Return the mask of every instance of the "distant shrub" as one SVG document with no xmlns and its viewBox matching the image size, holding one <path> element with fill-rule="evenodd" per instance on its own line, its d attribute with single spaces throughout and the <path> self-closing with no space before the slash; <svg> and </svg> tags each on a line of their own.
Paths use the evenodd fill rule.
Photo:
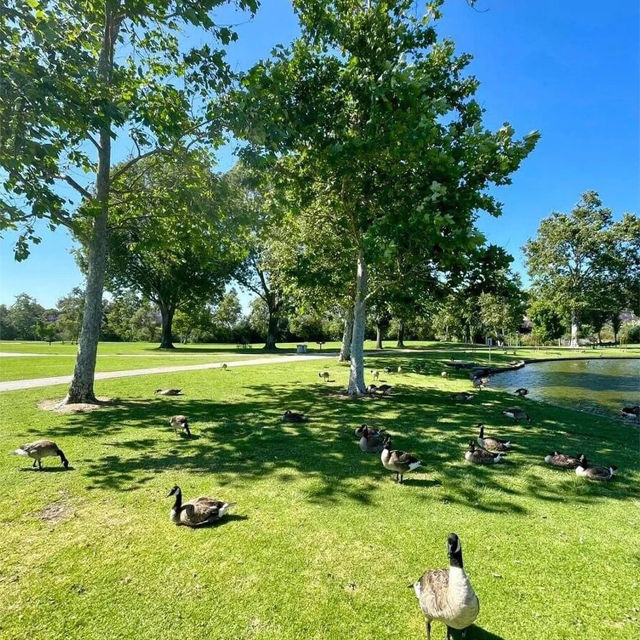
<svg viewBox="0 0 640 640">
<path fill-rule="evenodd" d="M 632 322 L 624 324 L 621 328 L 619 335 L 619 339 L 621 344 L 640 344 L 640 322 Z"/>
</svg>

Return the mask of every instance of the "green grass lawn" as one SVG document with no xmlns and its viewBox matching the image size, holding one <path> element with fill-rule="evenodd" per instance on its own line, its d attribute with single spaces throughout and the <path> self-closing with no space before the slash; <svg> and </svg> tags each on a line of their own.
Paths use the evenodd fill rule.
<svg viewBox="0 0 640 640">
<path fill-rule="evenodd" d="M 248 349 L 238 349 L 232 344 L 197 344 L 181 345 L 172 351 L 159 350 L 155 343 L 118 343 L 100 342 L 98 350 L 97 371 L 118 371 L 174 365 L 184 365 L 240 359 L 260 358 L 272 355 L 282 355 L 295 352 L 295 343 L 281 343 L 277 354 L 269 354 L 261 350 L 261 344 Z M 417 341 L 407 343 L 408 350 L 429 349 L 421 358 L 431 366 L 438 367 L 448 358 L 454 358 L 472 360 L 482 364 L 499 364 L 522 358 L 531 359 L 565 357 L 640 357 L 640 347 L 572 350 L 560 348 L 522 348 L 503 350 L 489 349 L 482 347 L 467 347 L 449 343 Z M 0 381 L 16 380 L 69 375 L 73 373 L 77 345 L 53 343 L 3 341 L 0 345 L 0 352 L 42 354 L 41 356 L 17 356 L 0 357 Z M 320 350 L 317 343 L 307 343 L 308 351 L 317 354 L 339 350 L 340 344 L 336 342 L 328 342 Z M 367 340 L 364 347 L 373 352 L 376 343 Z M 381 352 L 375 352 L 374 357 L 378 357 Z"/>
<path fill-rule="evenodd" d="M 440 358 L 419 354 L 375 355 L 368 366 L 409 366 L 418 359 L 428 362 L 429 374 L 383 374 L 398 389 L 390 399 L 352 401 L 335 393 L 346 385 L 348 368 L 326 363 L 334 381 L 326 385 L 317 379 L 318 363 L 310 362 L 179 373 L 97 382 L 97 393 L 119 399 L 117 403 L 88 414 L 61 415 L 38 410 L 39 400 L 64 396 L 64 386 L 1 394 L 0 450 L 5 452 L 42 437 L 56 439 L 74 468 L 65 472 L 56 459 L 45 459 L 46 473 L 30 471 L 30 459 L 0 455 L 3 492 L 0 520 L 0 638 L 164 639 L 182 635 L 205 640 L 247 638 L 370 640 L 424 637 L 424 621 L 409 584 L 426 569 L 446 565 L 446 536 L 451 531 L 460 534 L 466 568 L 481 602 L 480 615 L 469 639 L 638 639 L 640 632 L 638 553 L 640 546 L 639 429 L 613 420 L 531 402 L 498 392 L 481 391 L 470 404 L 454 404 L 450 392 L 470 388 L 467 372 L 440 379 Z M 352 430 L 364 421 L 392 432 L 395 446 L 420 454 L 425 466 L 399 487 L 374 455 L 361 454 Z M 187 500 L 200 494 L 238 502 L 232 516 L 214 528 L 191 530 L 170 524 L 168 490 L 179 483 Z M 542 457 L 554 448 L 571 452 L 584 451 L 594 461 L 619 465 L 619 474 L 611 484 L 593 484 L 542 464 Z M 484 422 L 490 434 L 513 438 L 518 447 L 503 466 L 477 467 L 464 463 L 463 454 L 476 422 Z M 194 435 L 191 440 L 175 435 L 166 421 L 174 413 L 188 414 Z M 501 408 L 525 406 L 533 418 L 532 425 L 518 425 L 500 415 Z M 308 412 L 312 420 L 302 425 L 283 425 L 279 419 L 285 408 Z M 177 398 L 154 397 L 149 391 L 157 386 L 181 386 L 187 395 Z M 434 626 L 434 638 L 444 637 L 444 626 Z"/>
</svg>

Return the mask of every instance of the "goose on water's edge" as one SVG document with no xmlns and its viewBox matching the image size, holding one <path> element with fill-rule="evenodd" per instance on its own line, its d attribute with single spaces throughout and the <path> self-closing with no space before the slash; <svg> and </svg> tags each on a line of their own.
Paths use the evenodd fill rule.
<svg viewBox="0 0 640 640">
<path fill-rule="evenodd" d="M 236 503 L 225 502 L 205 497 L 201 497 L 182 503 L 182 492 L 179 486 L 175 485 L 171 490 L 167 497 L 175 496 L 174 504 L 170 511 L 170 519 L 174 524 L 192 527 L 201 527 L 209 525 L 221 519 Z"/>
<path fill-rule="evenodd" d="M 450 533 L 447 540 L 447 552 L 450 564 L 449 569 L 438 569 L 427 571 L 412 585 L 422 611 L 426 619 L 426 628 L 427 640 L 431 640 L 431 625 L 434 620 L 444 623 L 447 627 L 447 640 L 452 639 L 452 629 L 462 630 L 462 636 L 466 636 L 466 630 L 476 619 L 479 613 L 479 602 L 463 566 L 462 552 L 459 537 L 454 533 Z"/>
<path fill-rule="evenodd" d="M 31 457 L 34 461 L 32 467 L 38 466 L 39 471 L 43 469 L 41 459 L 47 457 L 58 456 L 65 469 L 69 469 L 69 462 L 62 450 L 57 446 L 55 442 L 48 440 L 41 440 L 22 445 L 17 449 L 11 452 L 16 455 Z"/>
</svg>

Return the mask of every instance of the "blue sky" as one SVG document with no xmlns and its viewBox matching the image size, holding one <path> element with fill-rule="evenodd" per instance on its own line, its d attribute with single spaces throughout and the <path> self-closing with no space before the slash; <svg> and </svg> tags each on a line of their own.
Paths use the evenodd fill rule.
<svg viewBox="0 0 640 640">
<path fill-rule="evenodd" d="M 569 211 L 584 190 L 595 189 L 618 218 L 624 211 L 640 212 L 640 4 L 631 0 L 615 0 L 605 3 L 588 0 L 478 0 L 478 12 L 469 8 L 464 0 L 447 0 L 438 33 L 455 41 L 459 52 L 468 52 L 475 56 L 469 70 L 480 80 L 479 103 L 486 109 L 485 124 L 494 129 L 509 121 L 520 136 L 536 128 L 543 136 L 537 147 L 514 176 L 512 185 L 495 190 L 504 207 L 504 214 L 497 220 L 483 214 L 478 224 L 490 242 L 501 245 L 515 256 L 515 269 L 524 273 L 520 248 L 536 231 L 539 221 L 554 210 Z M 25 290 L 45 306 L 54 306 L 57 299 L 81 283 L 81 276 L 69 252 L 72 242 L 65 230 L 43 231 L 43 240 L 26 262 L 14 263 L 12 255 L 13 236 L 9 233 L 0 243 L 0 303 L 11 304 L 17 294 Z M 265 0 L 255 19 L 238 26 L 239 41 L 229 49 L 228 60 L 239 71 L 268 55 L 274 44 L 290 42 L 297 34 L 297 25 L 289 1 Z M 241 19 L 226 10 L 220 14 L 219 22 L 236 22 Z M 220 167 L 227 168 L 233 161 L 227 149 L 220 156 Z M 127 149 L 120 147 L 117 154 L 124 155 Z"/>
</svg>

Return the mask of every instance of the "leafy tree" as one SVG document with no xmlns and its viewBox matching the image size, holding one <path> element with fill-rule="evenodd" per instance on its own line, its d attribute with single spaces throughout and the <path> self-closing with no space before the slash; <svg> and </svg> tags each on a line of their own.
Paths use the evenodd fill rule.
<svg viewBox="0 0 640 640">
<path fill-rule="evenodd" d="M 231 331 L 238 323 L 241 319 L 242 315 L 242 308 L 236 291 L 233 289 L 224 294 L 219 302 L 216 306 L 213 313 L 213 320 L 214 324 L 220 325 L 228 331 Z"/>
<path fill-rule="evenodd" d="M 7 323 L 14 328 L 16 337 L 25 340 L 34 340 L 37 336 L 35 328 L 38 321 L 43 320 L 45 309 L 32 297 L 25 293 L 18 294 L 15 301 L 8 310 L 7 317 Z"/>
<path fill-rule="evenodd" d="M 113 182 L 125 176 L 140 160 L 170 152 L 176 139 L 205 132 L 216 135 L 210 126 L 214 115 L 205 108 L 195 110 L 194 105 L 206 105 L 208 97 L 225 85 L 231 76 L 220 52 L 207 43 L 198 48 L 180 49 L 178 34 L 188 27 L 194 40 L 197 29 L 226 46 L 236 35 L 227 27 L 215 26 L 210 12 L 226 0 L 156 0 L 147 3 L 134 0 L 5 0 L 0 13 L 0 36 L 4 45 L 0 74 L 0 178 L 2 185 L 0 229 L 20 229 L 15 258 L 27 258 L 30 242 L 40 242 L 34 227 L 38 219 L 70 228 L 86 247 L 88 265 L 85 312 L 74 374 L 66 402 L 95 402 L 93 383 L 101 319 L 108 222 Z M 127 140 L 137 151 L 136 156 L 112 171 L 112 140 Z M 236 6 L 255 11 L 257 0 L 236 0 Z M 93 185 L 84 186 L 79 175 L 91 174 Z M 76 215 L 78 197 L 84 204 Z M 75 190 L 76 198 L 70 198 L 68 188 Z"/>
<path fill-rule="evenodd" d="M 105 310 L 105 326 L 103 330 L 103 334 L 107 333 L 114 338 L 123 341 L 146 341 L 151 342 L 157 339 L 159 333 L 157 308 L 147 300 L 143 299 L 133 291 L 124 291 L 107 304 Z"/>
<path fill-rule="evenodd" d="M 321 203 L 333 232 L 349 250 L 351 269 L 355 277 L 349 394 L 365 394 L 363 347 L 370 266 L 394 256 L 401 238 L 411 236 L 441 262 L 445 262 L 459 250 L 477 244 L 478 238 L 471 227 L 479 209 L 498 216 L 502 206 L 485 190 L 492 184 L 509 184 L 509 176 L 537 143 L 537 133 L 517 141 L 509 124 L 492 133 L 482 125 L 482 109 L 473 98 L 478 82 L 463 73 L 470 56 L 455 56 L 452 41 L 438 41 L 432 21 L 439 17 L 440 2 L 430 2 L 423 18 L 414 17 L 414 3 L 410 0 L 387 0 L 363 5 L 361 1 L 293 0 L 303 35 L 288 48 L 276 48 L 272 59 L 259 63 L 243 78 L 243 90 L 234 96 L 237 132 L 250 140 L 247 154 L 264 152 L 277 166 L 299 209 L 313 210 L 309 203 Z"/>
<path fill-rule="evenodd" d="M 79 337 L 81 329 L 85 303 L 85 293 L 80 287 L 74 287 L 70 293 L 58 300 L 57 307 L 59 313 L 57 323 L 57 327 L 62 339 L 66 340 L 77 341 Z"/>
<path fill-rule="evenodd" d="M 37 320 L 34 329 L 36 336 L 46 341 L 51 344 L 56 334 L 56 327 L 54 323 L 48 322 L 44 320 Z"/>
<path fill-rule="evenodd" d="M 545 300 L 534 300 L 530 305 L 527 314 L 533 325 L 533 332 L 539 339 L 542 344 L 559 338 L 565 333 L 565 320 L 562 313 L 556 307 Z"/>
<path fill-rule="evenodd" d="M 11 324 L 9 314 L 9 310 L 3 303 L 0 307 L 0 339 L 7 340 L 11 340 L 17 337 L 15 327 Z"/>
<path fill-rule="evenodd" d="M 597 294 L 604 288 L 609 289 L 611 305 L 620 307 L 624 301 L 631 304 L 638 282 L 638 257 L 633 255 L 634 246 L 639 248 L 637 218 L 629 214 L 619 223 L 614 222 L 611 210 L 604 207 L 596 191 L 586 191 L 570 214 L 555 212 L 541 222 L 536 238 L 523 247 L 536 298 L 546 300 L 564 313 L 570 320 L 572 348 L 578 346 L 578 333 L 581 317 L 600 306 L 596 296 L 602 301 L 602 297 Z M 608 305 L 607 301 L 601 310 L 605 312 Z M 611 301 L 617 297 L 617 304 Z"/>
<path fill-rule="evenodd" d="M 127 196 L 112 203 L 107 266 L 108 288 L 114 292 L 131 289 L 158 305 L 162 318 L 161 348 L 172 348 L 172 324 L 175 311 L 182 305 L 195 305 L 222 295 L 224 288 L 242 257 L 242 228 L 235 211 L 227 209 L 228 191 L 226 183 L 213 174 L 205 157 L 198 152 L 164 158 L 162 162 L 146 159 L 122 177 L 123 189 Z M 118 180 L 114 186 L 119 189 L 122 184 Z"/>
</svg>

